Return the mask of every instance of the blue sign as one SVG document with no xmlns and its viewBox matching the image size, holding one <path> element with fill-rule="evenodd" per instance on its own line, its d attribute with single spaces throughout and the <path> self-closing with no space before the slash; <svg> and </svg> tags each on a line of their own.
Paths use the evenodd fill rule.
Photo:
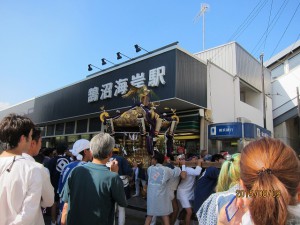
<svg viewBox="0 0 300 225">
<path fill-rule="evenodd" d="M 268 130 L 255 124 L 251 123 L 244 123 L 244 137 L 247 138 L 254 138 L 267 137 L 271 137 L 271 132 Z"/>
<path fill-rule="evenodd" d="M 270 131 L 255 124 L 251 123 L 245 123 L 237 122 L 233 122 L 231 123 L 224 123 L 212 124 L 208 126 L 208 133 L 209 139 L 230 139 L 237 138 L 235 139 L 244 138 L 256 139 L 262 137 L 268 137 L 272 136 Z M 244 135 L 242 131 L 242 130 L 244 130 Z"/>
<path fill-rule="evenodd" d="M 235 123 L 228 123 L 212 124 L 208 126 L 209 132 L 209 139 L 229 138 L 241 138 L 242 134 L 242 124 L 239 122 Z"/>
</svg>

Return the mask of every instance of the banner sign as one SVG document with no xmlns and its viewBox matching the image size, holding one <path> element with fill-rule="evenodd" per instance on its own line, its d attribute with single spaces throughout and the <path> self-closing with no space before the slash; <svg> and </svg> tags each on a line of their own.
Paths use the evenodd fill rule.
<svg viewBox="0 0 300 225">
<path fill-rule="evenodd" d="M 255 139 L 263 137 L 271 137 L 271 133 L 270 131 L 255 124 L 251 123 L 232 122 L 234 123 L 224 123 L 212 124 L 208 126 L 208 133 L 209 139 L 225 139 L 244 138 Z"/>
<path fill-rule="evenodd" d="M 245 137 L 250 138 L 254 138 L 267 137 L 271 137 L 271 132 L 268 130 L 255 124 L 251 123 L 244 123 L 244 133 Z"/>
<path fill-rule="evenodd" d="M 228 138 L 240 138 L 242 133 L 242 124 L 240 123 L 223 123 L 221 124 L 215 124 L 209 125 L 209 139 Z"/>
</svg>

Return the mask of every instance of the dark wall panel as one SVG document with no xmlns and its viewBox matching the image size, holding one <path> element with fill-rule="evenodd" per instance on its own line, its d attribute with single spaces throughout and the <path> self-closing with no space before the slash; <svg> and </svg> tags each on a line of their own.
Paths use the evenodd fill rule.
<svg viewBox="0 0 300 225">
<path fill-rule="evenodd" d="M 198 60 L 179 50 L 175 50 L 177 51 L 176 57 L 177 56 L 176 62 L 177 64 L 176 88 L 176 97 L 177 97 L 195 104 L 207 108 L 207 66 L 203 63 Z"/>
<path fill-rule="evenodd" d="M 18 113 L 28 115 L 28 111 L 31 118 L 37 123 L 43 123 L 68 118 L 77 117 L 81 115 L 91 114 L 100 112 L 100 107 L 104 105 L 106 110 L 132 106 L 133 102 L 132 98 L 125 99 L 120 96 L 122 95 L 114 96 L 110 99 L 99 100 L 88 104 L 88 89 L 95 87 L 99 87 L 99 98 L 101 94 L 102 85 L 111 82 L 116 85 L 115 80 L 128 78 L 128 83 L 130 83 L 132 75 L 136 75 L 138 73 L 145 73 L 145 84 L 148 84 L 150 70 L 164 66 L 165 68 L 165 74 L 164 79 L 166 83 L 164 85 L 160 83 L 158 87 L 150 87 L 158 98 L 153 100 L 161 100 L 174 97 L 175 93 L 175 72 L 176 65 L 175 63 L 176 51 L 175 49 L 121 68 L 96 77 L 91 78 L 48 94 L 37 98 L 33 101 L 25 105 L 20 105 L 4 111 L 0 112 L 0 116 L 6 115 L 9 110 Z M 113 86 L 113 94 L 115 89 Z"/>
<path fill-rule="evenodd" d="M 203 107 L 207 107 L 206 98 L 206 65 L 200 62 L 189 55 L 177 49 L 174 49 L 152 57 L 98 76 L 84 80 L 78 83 L 53 92 L 18 105 L 6 110 L 0 112 L 0 119 L 10 112 L 14 112 L 20 114 L 29 116 L 34 122 L 39 124 L 48 123 L 52 121 L 70 119 L 70 121 L 84 118 L 84 115 L 89 115 L 96 116 L 100 111 L 100 106 L 105 106 L 106 110 L 132 106 L 134 103 L 132 98 L 125 99 L 120 96 L 122 95 L 114 96 L 110 99 L 98 100 L 95 102 L 88 103 L 88 89 L 95 87 L 99 87 L 99 98 L 101 94 L 102 85 L 111 82 L 113 83 L 113 94 L 115 90 L 116 81 L 120 79 L 128 78 L 128 84 L 132 79 L 130 78 L 138 73 L 145 73 L 145 83 L 148 87 L 149 75 L 149 71 L 156 68 L 165 67 L 165 77 L 164 75 L 165 84 L 160 83 L 157 87 L 149 87 L 155 94 L 155 98 L 150 99 L 153 101 L 169 99 L 176 97 Z"/>
</svg>

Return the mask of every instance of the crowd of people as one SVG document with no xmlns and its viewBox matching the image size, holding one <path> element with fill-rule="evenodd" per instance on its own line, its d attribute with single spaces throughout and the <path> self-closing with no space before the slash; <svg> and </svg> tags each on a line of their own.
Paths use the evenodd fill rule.
<svg viewBox="0 0 300 225">
<path fill-rule="evenodd" d="M 111 225 L 115 224 L 124 225 L 126 220 L 125 209 L 128 203 L 128 199 L 140 196 L 142 191 L 146 192 L 147 210 L 145 225 L 155 225 L 159 216 L 164 225 L 219 224 L 266 225 L 264 224 L 281 225 L 300 224 L 300 161 L 294 150 L 279 140 L 271 138 L 264 138 L 251 142 L 240 152 L 232 155 L 221 153 L 209 156 L 205 149 L 197 156 L 186 158 L 186 151 L 182 148 L 178 157 L 172 161 L 162 153 L 155 151 L 148 166 L 135 161 L 130 164 L 126 158 L 121 155 L 118 148 L 114 148 L 116 143 L 113 137 L 106 133 L 100 132 L 90 140 L 80 139 L 75 142 L 71 148 L 64 142 L 58 143 L 55 149 L 44 149 L 39 153 L 42 143 L 41 131 L 29 118 L 11 113 L 0 122 L 0 140 L 1 144 L 0 159 L 0 225 L 20 224 L 25 225 L 45 225 L 43 214 L 46 208 L 50 208 L 51 224 L 72 225 L 95 224 Z M 211 166 L 203 168 L 203 161 L 219 162 L 222 168 Z"/>
</svg>

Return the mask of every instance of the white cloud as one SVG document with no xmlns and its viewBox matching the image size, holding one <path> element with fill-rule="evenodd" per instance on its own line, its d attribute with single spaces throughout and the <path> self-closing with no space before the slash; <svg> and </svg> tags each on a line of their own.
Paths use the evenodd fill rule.
<svg viewBox="0 0 300 225">
<path fill-rule="evenodd" d="M 9 103 L 5 102 L 0 102 L 0 111 L 5 109 L 11 106 Z"/>
</svg>

